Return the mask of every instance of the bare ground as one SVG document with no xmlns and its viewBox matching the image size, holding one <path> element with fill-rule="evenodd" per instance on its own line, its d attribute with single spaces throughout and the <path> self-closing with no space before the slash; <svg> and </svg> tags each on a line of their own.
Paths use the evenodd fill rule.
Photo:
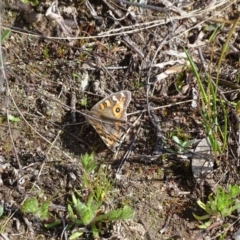
<svg viewBox="0 0 240 240">
<path fill-rule="evenodd" d="M 2 44 L 3 58 L 6 76 L 1 92 L 0 158 L 1 162 L 0 172 L 1 176 L 0 197 L 3 208 L 1 239 L 63 239 L 64 224 L 47 230 L 42 221 L 33 216 L 24 216 L 19 209 L 25 198 L 36 196 L 51 200 L 51 213 L 59 219 L 67 219 L 66 206 L 74 189 L 80 188 L 82 179 L 82 169 L 78 159 L 84 154 L 94 151 L 96 162 L 106 165 L 109 171 L 109 177 L 115 180 L 112 199 L 105 203 L 114 207 L 127 203 L 135 210 L 134 219 L 119 222 L 109 225 L 102 237 L 110 239 L 194 239 L 202 239 L 207 235 L 213 237 L 219 233 L 221 228 L 215 228 L 203 235 L 199 235 L 198 223 L 191 213 L 202 214 L 196 202 L 200 197 L 203 201 L 211 191 L 211 186 L 197 184 L 192 174 L 191 160 L 179 158 L 176 154 L 156 154 L 157 145 L 159 141 L 155 127 L 147 112 L 140 112 L 147 109 L 147 87 L 149 86 L 149 102 L 152 107 L 167 106 L 153 111 L 161 126 L 161 133 L 164 137 L 164 153 L 169 149 L 176 153 L 178 147 L 172 142 L 172 136 L 177 135 L 189 140 L 203 139 L 206 135 L 199 108 L 191 108 L 192 92 L 194 87 L 199 91 L 193 74 L 184 68 L 186 61 L 183 48 L 187 49 L 203 77 L 207 71 L 215 79 L 218 60 L 224 43 L 234 22 L 239 16 L 239 1 L 220 1 L 210 6 L 208 2 L 194 2 L 187 7 L 176 1 L 171 7 L 167 1 L 161 4 L 151 1 L 147 4 L 159 7 L 155 10 L 106 1 L 91 1 L 92 13 L 84 1 L 59 2 L 60 22 L 51 21 L 44 15 L 52 3 L 48 1 L 42 1 L 35 7 L 18 2 L 4 1 L 2 12 L 2 30 L 11 29 L 10 35 Z M 86 123 L 82 113 L 103 98 L 102 93 L 116 92 L 124 89 L 131 91 L 133 96 L 127 113 L 133 113 L 128 117 L 130 129 L 117 156 L 113 154 L 104 144 L 92 126 Z M 233 108 L 228 107 L 229 123 L 228 127 L 229 139 L 227 151 L 215 157 L 213 182 L 225 186 L 230 183 L 239 184 L 239 161 L 237 153 L 238 141 L 236 121 Z M 230 94 L 239 89 L 240 26 L 239 22 L 232 37 L 231 44 L 220 69 L 219 90 L 230 100 Z M 130 150 L 120 173 L 115 175 L 124 153 Z M 21 121 L 9 123 L 6 119 L 7 113 L 17 117 Z M 209 41 L 210 36 L 221 23 L 222 28 L 218 30 L 214 42 Z M 225 238 L 229 240 L 237 228 L 235 223 Z M 81 82 L 88 74 L 88 86 L 82 90 Z M 80 105 L 83 98 L 87 98 L 87 106 Z M 170 9 L 168 14 L 159 8 Z M 239 92 L 236 92 L 236 102 L 239 98 Z M 91 239 L 89 234 L 82 239 Z M 226 223 L 232 223 L 232 219 L 227 219 Z M 67 24 L 64 31 L 62 23 Z M 221 108 L 217 112 L 221 117 Z"/>
</svg>

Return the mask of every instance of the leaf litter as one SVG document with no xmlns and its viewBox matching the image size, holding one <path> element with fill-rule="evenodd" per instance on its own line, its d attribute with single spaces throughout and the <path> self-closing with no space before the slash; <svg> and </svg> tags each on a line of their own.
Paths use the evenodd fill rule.
<svg viewBox="0 0 240 240">
<path fill-rule="evenodd" d="M 198 164 L 208 172 L 215 171 L 211 178 L 215 185 L 239 184 L 238 175 L 238 131 L 236 117 L 233 108 L 227 107 L 229 121 L 228 150 L 211 159 L 207 167 L 199 157 L 199 146 L 188 149 L 183 153 L 191 152 L 192 159 L 183 158 L 178 145 L 172 141 L 172 136 L 177 136 L 183 144 L 189 140 L 206 139 L 206 134 L 200 110 L 199 88 L 191 71 L 186 70 L 188 64 L 183 48 L 187 48 L 199 71 L 205 67 L 214 79 L 217 75 L 216 68 L 220 52 L 229 30 L 238 16 L 238 1 L 196 2 L 186 5 L 182 2 L 162 1 L 161 5 L 151 1 L 146 4 L 153 8 L 142 5 L 135 6 L 129 2 L 118 1 L 114 2 L 74 1 L 66 3 L 54 1 L 41 1 L 38 6 L 11 1 L 3 1 L 2 29 L 11 29 L 11 33 L 2 42 L 2 47 L 6 77 L 0 76 L 5 81 L 1 85 L 1 114 L 1 196 L 4 215 L 9 216 L 9 221 L 2 233 L 2 237 L 12 239 L 19 238 L 18 234 L 26 238 L 58 239 L 65 230 L 64 224 L 57 227 L 58 231 L 46 230 L 39 219 L 29 216 L 21 218 L 19 210 L 24 199 L 34 196 L 49 200 L 57 207 L 51 209 L 51 213 L 61 217 L 66 216 L 66 200 L 74 189 L 80 187 L 82 182 L 79 160 L 80 156 L 87 152 L 95 151 L 95 158 L 98 163 L 108 164 L 111 174 L 115 174 L 124 155 L 126 160 L 118 173 L 114 188 L 114 199 L 109 200 L 106 205 L 116 206 L 128 202 L 136 213 L 134 218 L 125 222 L 116 222 L 104 233 L 103 237 L 122 239 L 167 239 L 175 237 L 182 239 L 191 239 L 201 231 L 196 229 L 197 223 L 192 214 L 200 211 L 196 203 L 199 196 L 206 200 L 212 186 L 197 168 Z M 127 113 L 135 114 L 128 118 L 133 127 L 129 131 L 115 160 L 92 127 L 84 124 L 84 109 L 89 109 L 107 94 L 124 89 L 131 91 L 134 96 Z M 231 94 L 238 97 L 239 63 L 239 24 L 233 35 L 221 69 L 218 88 L 230 103 Z M 4 119 L 6 108 L 15 119 L 21 119 L 8 124 Z M 215 38 L 215 46 L 209 39 L 215 30 L 218 34 Z M 237 225 L 228 235 L 237 238 Z M 212 237 L 216 235 L 217 228 L 205 233 Z M 194 178 L 203 177 L 203 184 Z M 16 163 L 17 155 L 23 169 Z M 84 97 L 86 104 L 79 104 Z M 4 98 L 9 102 L 5 107 Z M 212 30 L 206 30 L 210 25 Z"/>
</svg>

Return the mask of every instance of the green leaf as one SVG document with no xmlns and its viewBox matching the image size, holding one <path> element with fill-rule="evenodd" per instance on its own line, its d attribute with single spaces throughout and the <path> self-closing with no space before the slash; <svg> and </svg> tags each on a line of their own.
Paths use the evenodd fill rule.
<svg viewBox="0 0 240 240">
<path fill-rule="evenodd" d="M 25 4 L 31 4 L 33 6 L 37 6 L 39 4 L 38 0 L 20 0 Z"/>
<path fill-rule="evenodd" d="M 203 224 L 198 226 L 200 229 L 205 229 L 211 225 L 212 221 L 209 221 Z"/>
<path fill-rule="evenodd" d="M 81 216 L 82 221 L 84 225 L 87 225 L 91 223 L 95 216 L 95 212 L 92 210 L 94 209 L 88 208 L 87 207 L 83 209 Z"/>
<path fill-rule="evenodd" d="M 3 213 L 3 207 L 4 206 L 0 205 L 0 217 L 2 217 Z"/>
<path fill-rule="evenodd" d="M 86 107 L 87 105 L 87 98 L 82 98 L 79 103 L 80 105 Z"/>
<path fill-rule="evenodd" d="M 41 205 L 39 209 L 38 214 L 41 219 L 47 219 L 49 216 L 49 208 L 50 202 L 47 201 L 45 202 Z"/>
<path fill-rule="evenodd" d="M 69 203 L 67 207 L 70 220 L 75 223 L 80 225 L 83 224 L 82 220 L 81 219 L 77 219 L 77 218 L 74 214 L 73 210 L 70 204 Z"/>
<path fill-rule="evenodd" d="M 216 29 L 218 27 L 215 25 L 208 25 L 203 29 L 206 31 L 212 31 Z"/>
<path fill-rule="evenodd" d="M 197 200 L 197 204 L 204 210 L 206 210 L 206 204 L 204 204 L 201 200 Z"/>
<path fill-rule="evenodd" d="M 30 198 L 25 200 L 21 209 L 22 212 L 25 213 L 30 213 L 42 219 L 47 219 L 49 216 L 49 210 L 48 210 L 50 202 L 48 201 L 45 202 L 41 205 L 39 205 L 39 203 L 38 199 L 34 197 L 35 198 Z"/>
<path fill-rule="evenodd" d="M 240 208 L 240 203 L 236 203 L 232 208 L 232 212 L 239 208 Z"/>
<path fill-rule="evenodd" d="M 45 222 L 44 227 L 48 228 L 52 228 L 56 226 L 61 224 L 61 220 L 57 219 L 53 222 L 51 223 L 46 223 Z"/>
<path fill-rule="evenodd" d="M 8 117 L 9 121 L 14 122 L 20 122 L 20 118 L 16 117 L 12 116 L 14 115 L 8 114 Z"/>
<path fill-rule="evenodd" d="M 73 210 L 70 204 L 67 205 L 68 213 L 68 214 L 71 220 L 73 221 L 77 218 L 74 216 Z"/>
<path fill-rule="evenodd" d="M 25 200 L 21 209 L 23 213 L 30 213 L 34 214 L 38 211 L 39 207 L 38 200 L 34 197 L 35 198 L 30 198 Z"/>
<path fill-rule="evenodd" d="M 183 147 L 186 148 L 187 148 L 192 145 L 195 141 L 193 140 L 188 140 L 190 141 L 183 142 Z"/>
<path fill-rule="evenodd" d="M 80 231 L 73 233 L 69 238 L 69 240 L 73 240 L 78 238 L 79 237 L 83 235 L 83 232 L 78 232 Z"/>
<path fill-rule="evenodd" d="M 234 186 L 229 185 L 228 187 L 228 191 L 231 197 L 235 197 L 240 194 L 240 187 L 237 185 L 232 185 Z"/>
<path fill-rule="evenodd" d="M 8 36 L 9 36 L 11 31 L 9 30 L 4 30 L 2 34 L 1 35 L 0 43 L 1 45 Z"/>
<path fill-rule="evenodd" d="M 240 115 L 240 101 L 238 101 L 236 105 L 236 112 L 239 117 Z"/>
<path fill-rule="evenodd" d="M 99 231 L 94 223 L 91 227 L 91 228 L 93 235 L 94 239 L 98 239 L 99 237 Z"/>
<path fill-rule="evenodd" d="M 88 174 L 91 173 L 96 167 L 96 163 L 94 161 L 94 157 L 93 153 L 89 155 L 89 154 L 86 153 L 85 155 L 81 157 L 81 162 L 83 167 L 87 174 L 88 172 Z"/>
<path fill-rule="evenodd" d="M 82 203 L 79 199 L 76 198 L 74 194 L 72 195 L 74 211 L 69 203 L 68 208 L 70 219 L 76 222 L 77 220 L 75 216 L 74 217 L 74 212 L 75 209 L 76 210 L 77 216 L 81 220 L 77 222 L 81 222 L 85 225 L 87 225 L 91 223 L 95 216 L 95 214 L 97 210 L 102 203 L 96 204 L 98 205 L 93 204 L 93 197 L 94 196 L 90 195 L 86 204 Z"/>
<path fill-rule="evenodd" d="M 76 198 L 74 194 L 72 194 L 72 201 L 74 206 L 77 206 L 78 204 L 77 198 Z"/>
<path fill-rule="evenodd" d="M 134 213 L 133 209 L 132 208 L 128 206 L 124 206 L 124 208 L 119 209 L 110 211 L 109 213 L 100 215 L 101 216 L 96 217 L 96 221 L 110 221 L 125 220 L 133 217 Z"/>
<path fill-rule="evenodd" d="M 182 142 L 177 136 L 173 136 L 172 139 L 173 139 L 175 143 L 180 144 L 178 145 L 182 146 Z"/>
<path fill-rule="evenodd" d="M 48 58 L 49 56 L 49 49 L 47 45 L 44 47 L 43 54 L 45 58 Z"/>
<path fill-rule="evenodd" d="M 199 216 L 193 213 L 193 216 L 199 221 L 207 220 L 207 219 L 211 218 L 211 215 L 208 214 L 203 216 Z"/>
</svg>

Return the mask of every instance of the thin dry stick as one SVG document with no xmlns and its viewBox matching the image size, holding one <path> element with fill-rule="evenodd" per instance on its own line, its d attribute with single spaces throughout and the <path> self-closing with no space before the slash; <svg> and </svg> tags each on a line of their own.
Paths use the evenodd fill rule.
<svg viewBox="0 0 240 240">
<path fill-rule="evenodd" d="M 63 229 L 61 235 L 61 239 L 68 240 L 67 231 L 68 225 L 66 225 L 65 218 L 62 217 L 61 219 L 62 221 Z"/>
<path fill-rule="evenodd" d="M 78 113 L 84 116 L 87 116 L 91 118 L 91 116 L 88 116 L 88 114 L 84 112 L 77 110 L 69 106 L 64 104 L 57 100 L 49 96 L 46 96 L 45 94 L 38 91 L 34 89 L 31 89 L 31 90 L 39 95 L 42 95 L 46 100 L 47 98 L 49 99 L 56 102 L 57 103 L 61 106 L 65 108 L 67 111 L 72 110 L 73 110 Z M 188 100 L 184 101 L 175 103 L 168 104 L 163 106 L 156 107 L 152 107 L 151 110 L 155 110 L 162 109 L 162 108 L 174 106 L 182 104 L 189 102 L 192 102 L 192 100 Z M 132 113 L 128 113 L 127 116 L 134 115 L 141 113 L 149 111 L 147 110 L 140 110 Z M 82 142 L 85 144 L 86 144 L 83 140 Z M 19 79 L 20 81 L 22 80 L 20 79 Z M 90 94 L 92 94 L 91 92 Z"/>
<path fill-rule="evenodd" d="M 81 114 L 84 116 L 88 114 L 86 114 L 80 111 L 78 111 L 71 107 L 61 103 L 62 102 L 58 101 L 57 100 L 38 91 L 34 89 L 31 89 L 32 91 L 38 93 L 36 94 L 44 96 L 44 99 L 49 99 L 56 102 L 57 103 L 61 106 L 63 106 L 68 112 L 68 110 L 72 110 Z M 21 116 L 28 125 L 32 129 L 42 138 L 50 144 L 52 143 L 45 138 L 30 125 L 24 117 L 19 109 L 16 104 L 13 98 L 12 99 L 17 110 Z M 12 72 L 20 82 L 22 82 L 26 88 L 29 88 L 29 86 L 22 81 L 14 72 Z M 86 142 L 80 139 L 78 140 L 87 145 L 89 145 Z M 71 159 L 71 157 L 70 157 L 64 153 L 67 157 Z M 61 150 L 59 148 L 55 147 L 57 150 Z"/>
<path fill-rule="evenodd" d="M 172 215 L 168 216 L 167 220 L 165 222 L 164 226 L 159 232 L 162 234 L 164 234 L 168 229 L 170 221 L 171 220 L 173 215 L 171 214 Z"/>
<path fill-rule="evenodd" d="M 128 150 L 122 158 L 121 162 L 120 163 L 116 173 L 119 173 L 121 170 L 125 162 L 128 158 L 130 154 L 134 143 L 137 138 L 138 135 L 141 129 L 141 126 L 139 126 L 137 133 L 136 133 L 134 138 L 133 141 L 132 141 L 130 146 Z"/>
<path fill-rule="evenodd" d="M 114 81 L 115 85 L 119 90 L 120 88 L 119 84 L 112 75 L 107 69 L 102 62 L 100 58 L 101 57 L 96 56 L 95 58 L 98 65 L 101 66 L 102 70 L 109 75 L 112 80 Z"/>
<path fill-rule="evenodd" d="M 6 96 L 8 99 L 9 102 L 9 97 L 10 91 L 7 79 L 3 62 L 4 62 L 3 57 L 2 48 L 0 45 L 0 73 L 1 71 L 0 86 L 4 87 L 3 86 L 4 80 L 5 82 L 7 87 Z M 13 148 L 15 156 L 17 160 L 20 172 L 22 169 L 22 167 L 19 158 L 17 150 L 15 146 L 15 145 L 12 133 L 11 126 L 9 118 L 9 111 L 8 107 L 9 105 L 7 102 L 6 110 L 7 120 L 9 132 Z M 0 27 L 1 25 L 1 18 L 0 20 Z M 1 37 L 1 32 L 0 34 L 0 39 Z M 2 89 L 0 89 L 1 93 L 2 91 Z"/>
<path fill-rule="evenodd" d="M 58 133 L 54 140 L 51 144 L 49 149 L 46 155 L 46 159 L 48 158 L 48 156 L 50 153 L 53 147 L 54 149 L 55 147 L 54 145 L 56 141 L 59 137 L 61 135 L 59 134 L 63 131 L 59 130 L 61 131 L 58 131 Z M 45 160 L 42 164 L 37 177 L 35 183 L 34 181 L 32 188 L 30 189 L 34 189 L 37 181 L 38 180 L 45 165 L 47 160 Z"/>
<path fill-rule="evenodd" d="M 163 141 L 162 139 L 163 137 L 160 125 L 158 124 L 160 120 L 159 119 L 153 110 L 150 110 L 151 114 L 151 120 L 153 124 L 154 122 L 154 126 L 156 129 L 156 139 L 157 137 L 155 144 L 153 153 L 154 155 L 158 155 L 163 153 Z"/>
<path fill-rule="evenodd" d="M 152 124 L 155 128 L 157 132 L 157 138 L 158 142 L 156 146 L 155 151 L 156 155 L 159 154 L 160 146 L 161 144 L 161 150 L 162 148 L 162 140 L 160 140 L 162 136 L 160 127 L 157 122 L 152 113 L 152 109 L 150 106 L 149 98 L 150 84 L 150 77 L 151 71 L 153 64 L 154 61 L 161 48 L 165 45 L 167 41 L 172 35 L 175 29 L 174 25 L 173 24 L 173 28 L 171 32 L 165 36 L 165 37 L 161 42 L 152 59 L 150 65 L 148 72 L 147 83 L 147 108 L 148 114 Z M 158 148 L 157 146 L 158 144 Z"/>
<path fill-rule="evenodd" d="M 17 160 L 20 171 L 22 170 L 22 168 L 19 158 L 17 150 L 15 146 L 15 145 L 12 133 L 11 126 L 9 118 L 9 112 L 8 108 L 9 104 L 7 104 L 6 111 L 8 125 L 9 133 L 11 140 L 12 144 L 16 159 Z M 1 68 L 3 69 L 1 69 L 3 73 L 4 78 L 7 86 L 7 90 L 6 94 L 8 99 L 9 97 L 10 95 L 12 99 L 12 96 L 11 96 L 9 87 L 8 82 L 6 78 L 5 71 L 3 67 Z M 2 58 L 1 61 L 2 63 Z"/>
<path fill-rule="evenodd" d="M 189 102 L 192 102 L 192 100 L 188 100 L 184 101 L 175 103 L 168 104 L 163 106 L 155 107 L 151 107 L 151 110 L 155 110 L 162 109 L 168 107 L 174 106 L 182 104 Z M 132 113 L 128 113 L 127 115 L 129 116 L 131 115 L 135 115 L 141 113 L 149 111 L 145 109 L 143 110 L 136 111 Z"/>
<path fill-rule="evenodd" d="M 236 223 L 240 221 L 240 218 L 236 218 L 238 219 L 232 223 L 233 224 L 228 225 L 228 227 L 214 237 L 216 240 L 219 236 L 220 237 L 225 233 L 229 231 L 231 229 L 233 229 L 233 227 Z M 239 235 L 239 233 L 238 235 L 236 231 L 235 234 L 234 233 L 232 237 L 234 238 L 234 235 L 237 234 L 238 237 Z M 235 239 L 239 239 L 237 238 L 235 237 Z"/>
<path fill-rule="evenodd" d="M 33 239 L 35 234 L 33 233 L 35 233 L 32 226 L 33 226 L 31 222 L 26 218 L 28 217 L 23 217 L 24 222 L 26 225 L 30 233 L 31 238 Z"/>
<path fill-rule="evenodd" d="M 169 13 L 170 10 L 165 8 L 155 6 L 151 5 L 136 3 L 128 1 L 122 0 L 113 0 L 113 1 L 126 4 L 129 5 L 135 6 L 148 9 L 155 11 Z"/>
<path fill-rule="evenodd" d="M 118 31 L 118 33 L 113 34 L 109 34 L 109 32 L 107 31 L 95 36 L 81 37 L 48 37 L 41 35 L 28 31 L 23 30 L 12 26 L 8 26 L 3 24 L 0 28 L 7 29 L 11 30 L 13 32 L 30 35 L 31 36 L 39 37 L 43 37 L 46 39 L 56 39 L 61 40 L 66 39 L 70 40 L 85 39 L 90 39 L 106 37 L 121 35 L 127 34 L 128 33 L 132 34 L 133 33 L 139 32 L 143 30 L 156 27 L 160 25 L 164 25 L 171 21 L 172 20 L 168 19 L 164 18 L 164 19 L 157 20 L 150 22 L 146 22 L 129 26 L 123 27 L 117 29 L 109 30 L 112 32 Z M 206 13 L 211 12 L 211 16 L 207 18 L 206 18 L 201 22 L 189 29 L 174 36 L 173 39 L 185 34 L 189 31 L 204 23 L 204 22 L 213 18 L 220 13 L 220 12 L 229 7 L 233 4 L 237 2 L 237 0 L 230 2 L 232 1 L 225 0 L 227 1 L 220 1 L 210 8 L 206 9 L 195 10 L 182 16 L 173 16 L 171 17 L 173 21 L 177 21 L 179 20 L 197 17 L 201 17 Z M 224 6 L 225 7 L 218 11 L 216 11 L 216 9 L 221 7 L 223 4 Z M 131 29 L 127 31 L 123 31 L 127 29 Z"/>
<path fill-rule="evenodd" d="M 11 129 L 11 123 L 10 125 L 9 114 L 10 116 L 8 108 L 8 106 L 6 112 L 8 125 L 9 133 L 11 140 L 15 155 L 15 156 L 17 160 L 20 171 L 22 170 L 22 166 L 20 162 L 17 150 L 15 146 L 13 137 Z M 8 90 L 6 91 L 9 91 L 9 88 L 7 87 Z"/>
<path fill-rule="evenodd" d="M 213 223 L 208 227 L 204 230 L 199 233 L 194 239 L 195 240 L 202 240 L 204 235 L 205 234 L 211 230 L 212 229 L 218 227 L 218 226 L 223 224 L 223 222 L 224 221 L 221 220 L 217 221 Z"/>
<path fill-rule="evenodd" d="M 101 21 L 103 20 L 103 18 L 97 15 L 97 13 L 93 7 L 92 7 L 91 3 L 87 0 L 85 2 L 85 4 L 91 14 L 93 18 Z"/>
<path fill-rule="evenodd" d="M 46 155 L 49 155 L 56 142 L 56 141 L 59 137 L 62 132 L 63 131 L 59 130 L 57 135 L 54 140 L 51 144 L 49 149 Z"/>
<path fill-rule="evenodd" d="M 34 128 L 29 123 L 25 118 L 20 110 L 17 105 L 11 93 L 11 91 L 9 88 L 9 93 L 12 101 L 17 110 L 21 117 L 27 125 L 28 126 L 39 136 L 44 140 L 51 145 L 52 143 L 42 135 Z M 70 159 L 72 159 L 71 157 L 67 155 L 64 151 L 62 151 L 65 156 Z M 54 148 L 60 151 L 61 151 L 58 147 L 54 146 Z"/>
<path fill-rule="evenodd" d="M 71 36 L 72 34 L 71 35 L 71 30 L 69 28 L 66 24 L 63 18 L 60 13 L 59 9 L 58 8 L 58 2 L 57 0 L 52 3 L 52 4 L 47 10 L 46 14 L 45 14 L 47 18 L 48 18 L 53 21 L 53 20 L 57 22 L 62 29 L 63 33 L 67 36 Z"/>
<path fill-rule="evenodd" d="M 132 146 L 136 139 L 140 130 L 140 126 L 136 135 L 135 133 L 135 137 L 131 144 L 129 151 L 128 151 L 122 159 L 117 171 L 117 173 L 121 170 L 123 165 L 130 153 Z M 129 132 L 131 128 L 133 128 L 142 116 L 142 112 L 132 125 L 127 131 L 123 138 L 121 139 L 124 139 Z M 117 153 L 114 154 L 114 158 L 115 160 L 118 153 L 118 150 Z"/>
<path fill-rule="evenodd" d="M 72 107 L 71 112 L 71 117 L 72 123 L 76 123 L 76 101 L 77 103 L 76 96 L 76 92 L 72 90 L 71 93 L 71 109 Z"/>
</svg>

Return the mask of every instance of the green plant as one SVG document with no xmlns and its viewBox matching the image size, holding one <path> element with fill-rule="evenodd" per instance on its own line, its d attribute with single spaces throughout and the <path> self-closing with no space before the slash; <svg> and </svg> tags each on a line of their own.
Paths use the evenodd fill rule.
<svg viewBox="0 0 240 240">
<path fill-rule="evenodd" d="M 25 4 L 32 4 L 30 5 L 36 6 L 40 3 L 39 2 L 38 0 L 20 0 Z"/>
<path fill-rule="evenodd" d="M 240 74 L 238 74 L 237 77 L 236 81 L 239 85 L 240 81 Z M 240 60 L 239 58 L 239 62 L 240 64 Z"/>
<path fill-rule="evenodd" d="M 238 115 L 239 117 L 240 115 L 240 101 L 238 101 L 236 105 L 236 112 Z"/>
<path fill-rule="evenodd" d="M 47 44 L 44 48 L 43 53 L 44 57 L 47 58 L 49 57 L 49 49 Z"/>
<path fill-rule="evenodd" d="M 3 215 L 3 207 L 4 206 L 0 205 L 0 219 Z"/>
<path fill-rule="evenodd" d="M 176 78 L 175 85 L 178 92 L 182 92 L 184 84 L 183 85 L 184 80 L 186 77 L 184 73 L 184 71 L 180 71 L 182 72 L 178 73 L 177 80 Z"/>
<path fill-rule="evenodd" d="M 22 213 L 24 214 L 29 213 L 34 215 L 40 218 L 41 219 L 48 219 L 49 215 L 48 206 L 49 208 L 49 201 L 46 201 L 40 204 L 39 203 L 38 199 L 35 197 L 31 198 L 29 198 L 25 200 L 21 208 Z"/>
<path fill-rule="evenodd" d="M 86 107 L 87 105 L 87 98 L 85 97 L 83 98 L 79 101 L 79 103 L 80 105 Z"/>
<path fill-rule="evenodd" d="M 5 39 L 9 36 L 11 31 L 9 30 L 4 30 L 2 34 L 1 33 L 0 44 L 2 44 L 3 43 Z"/>
<path fill-rule="evenodd" d="M 141 88 L 144 84 L 143 82 L 139 81 L 135 81 L 135 88 L 137 89 Z"/>
<path fill-rule="evenodd" d="M 209 32 L 211 32 L 211 36 L 210 34 L 209 39 L 210 42 L 218 36 L 216 35 L 220 32 L 218 31 L 221 31 L 224 25 L 222 24 L 214 24 L 212 25 L 207 25 L 204 29 L 204 31 Z"/>
<path fill-rule="evenodd" d="M 173 140 L 176 144 L 178 151 L 178 153 L 184 153 L 187 149 L 187 148 L 193 144 L 194 142 L 194 140 L 185 141 L 180 139 L 176 136 L 173 136 L 172 138 Z"/>
<path fill-rule="evenodd" d="M 72 226 L 83 226 L 91 230 L 94 237 L 98 237 L 103 223 L 107 224 L 113 221 L 129 219 L 133 216 L 134 212 L 129 206 L 125 206 L 114 210 L 109 210 L 106 214 L 103 210 L 103 205 L 104 201 L 109 194 L 112 186 L 112 182 L 108 179 L 106 170 L 102 166 L 96 171 L 97 166 L 93 159 L 93 154 L 90 155 L 86 154 L 81 158 L 81 162 L 84 170 L 83 175 L 83 184 L 81 192 L 76 190 L 74 194 L 72 194 L 72 201 L 68 205 L 68 209 L 69 219 Z M 84 230 L 78 230 L 71 235 L 69 239 L 74 239 L 80 236 L 84 233 Z"/>
<path fill-rule="evenodd" d="M 10 114 L 8 114 L 8 117 L 9 121 L 14 123 L 15 122 L 20 122 L 21 121 L 20 118 L 14 116 Z"/>
<path fill-rule="evenodd" d="M 199 108 L 202 116 L 202 121 L 213 150 L 214 152 L 220 151 L 224 151 L 227 146 L 227 134 L 228 120 L 227 115 L 226 106 L 224 102 L 221 98 L 218 98 L 218 81 L 215 83 L 207 73 L 205 77 L 205 81 L 202 80 L 198 71 L 189 54 L 185 51 L 187 57 L 191 67 L 190 68 L 196 78 L 200 94 L 199 95 L 200 105 L 201 107 Z M 219 123 L 223 119 L 218 119 L 223 116 L 224 125 L 222 127 Z M 206 84 L 206 90 L 205 88 L 204 81 Z"/>
<path fill-rule="evenodd" d="M 84 176 L 86 177 L 95 169 L 97 165 L 94 160 L 94 154 L 92 153 L 93 154 L 88 155 L 90 154 L 85 154 L 85 155 L 81 157 L 81 163 L 84 170 Z M 86 182 L 85 183 L 86 185 Z"/>
<path fill-rule="evenodd" d="M 210 194 L 208 198 L 208 200 L 206 204 L 204 203 L 200 200 L 197 201 L 198 205 L 208 214 L 202 215 L 204 216 L 199 216 L 193 213 L 193 215 L 198 221 L 202 222 L 206 220 L 207 221 L 198 226 L 200 227 L 198 228 L 205 229 L 211 225 L 212 223 L 217 222 L 223 223 L 223 222 L 226 217 L 230 217 L 230 216 L 236 209 L 240 207 L 240 202 L 235 201 L 240 195 L 240 187 L 237 185 L 228 185 L 227 190 L 225 190 L 221 187 L 218 187 L 215 194 Z"/>
</svg>

